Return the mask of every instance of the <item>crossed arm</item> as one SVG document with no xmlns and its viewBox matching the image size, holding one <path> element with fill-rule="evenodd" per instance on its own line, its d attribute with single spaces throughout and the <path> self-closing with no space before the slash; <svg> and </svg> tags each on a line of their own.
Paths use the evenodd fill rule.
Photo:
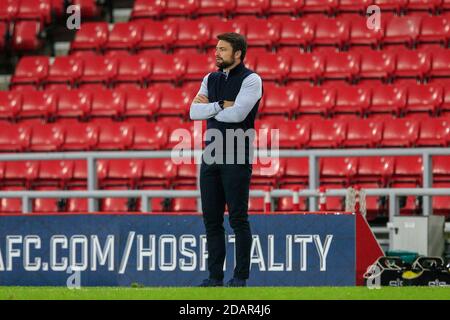
<svg viewBox="0 0 450 320">
<path fill-rule="evenodd" d="M 248 76 L 243 82 L 235 101 L 224 101 L 224 110 L 221 109 L 217 102 L 209 102 L 207 86 L 208 75 L 204 77 L 200 90 L 192 103 L 190 109 L 190 118 L 193 120 L 205 120 L 213 117 L 217 120 L 222 122 L 235 123 L 242 122 L 247 116 L 256 103 L 262 96 L 262 82 L 260 77 L 255 73 Z"/>
</svg>

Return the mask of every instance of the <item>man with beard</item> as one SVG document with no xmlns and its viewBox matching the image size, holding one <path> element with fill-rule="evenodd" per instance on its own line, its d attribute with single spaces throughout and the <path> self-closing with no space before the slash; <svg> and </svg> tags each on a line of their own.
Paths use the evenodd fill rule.
<svg viewBox="0 0 450 320">
<path fill-rule="evenodd" d="M 203 216 L 206 231 L 208 251 L 208 263 L 209 277 L 199 286 L 206 287 L 223 286 L 224 273 L 223 268 L 226 252 L 225 232 L 223 227 L 225 206 L 227 204 L 229 215 L 229 222 L 235 234 L 236 262 L 233 278 L 227 282 L 227 286 L 236 287 L 246 286 L 246 281 L 249 277 L 250 257 L 252 238 L 248 217 L 248 204 L 250 181 L 252 172 L 251 159 L 252 136 L 248 140 L 246 134 L 247 130 L 254 129 L 254 122 L 263 91 L 261 78 L 254 72 L 248 69 L 243 63 L 247 49 L 246 39 L 242 35 L 235 33 L 227 33 L 217 36 L 218 40 L 215 53 L 218 71 L 210 73 L 204 77 L 200 90 L 190 106 L 190 119 L 195 120 L 207 120 L 207 137 L 206 146 L 215 141 L 212 137 L 208 138 L 210 132 L 214 131 L 221 134 L 223 145 L 207 155 L 206 148 L 203 154 L 200 175 L 200 186 Z M 244 135 L 244 143 L 236 146 L 234 142 L 239 134 Z M 227 140 L 230 130 L 234 135 Z"/>
</svg>

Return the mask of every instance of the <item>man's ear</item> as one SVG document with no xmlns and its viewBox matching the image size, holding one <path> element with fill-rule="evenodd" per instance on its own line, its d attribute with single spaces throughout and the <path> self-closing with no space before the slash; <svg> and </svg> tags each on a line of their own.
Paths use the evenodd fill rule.
<svg viewBox="0 0 450 320">
<path fill-rule="evenodd" d="M 240 59 L 242 55 L 242 51 L 241 50 L 237 50 L 234 54 L 235 59 L 239 59 L 238 58 Z"/>
</svg>

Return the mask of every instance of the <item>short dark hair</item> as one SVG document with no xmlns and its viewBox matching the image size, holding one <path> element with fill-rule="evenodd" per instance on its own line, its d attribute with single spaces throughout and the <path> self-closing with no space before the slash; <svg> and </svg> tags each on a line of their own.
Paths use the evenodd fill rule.
<svg viewBox="0 0 450 320">
<path fill-rule="evenodd" d="M 243 61 L 245 57 L 247 49 L 247 43 L 246 38 L 242 35 L 238 33 L 231 32 L 229 33 L 224 33 L 217 36 L 217 39 L 225 41 L 231 44 L 231 45 L 233 49 L 233 54 L 237 51 L 241 50 L 241 61 Z"/>
</svg>

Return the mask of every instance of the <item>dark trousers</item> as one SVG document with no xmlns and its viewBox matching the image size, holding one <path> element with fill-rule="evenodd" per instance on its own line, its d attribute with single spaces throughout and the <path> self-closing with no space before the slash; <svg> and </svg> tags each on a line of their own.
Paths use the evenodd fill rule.
<svg viewBox="0 0 450 320">
<path fill-rule="evenodd" d="M 227 204 L 229 215 L 229 222 L 235 234 L 236 258 L 236 266 L 234 270 L 234 277 L 241 279 L 249 279 L 250 255 L 252 237 L 248 217 L 248 204 L 250 180 L 252 171 L 251 164 L 207 164 L 202 161 L 200 175 L 200 183 L 203 217 L 206 230 L 208 254 L 208 267 L 211 279 L 223 280 L 224 276 L 223 268 L 226 254 L 226 249 L 225 233 L 223 225 L 224 219 L 225 204 Z"/>
</svg>

